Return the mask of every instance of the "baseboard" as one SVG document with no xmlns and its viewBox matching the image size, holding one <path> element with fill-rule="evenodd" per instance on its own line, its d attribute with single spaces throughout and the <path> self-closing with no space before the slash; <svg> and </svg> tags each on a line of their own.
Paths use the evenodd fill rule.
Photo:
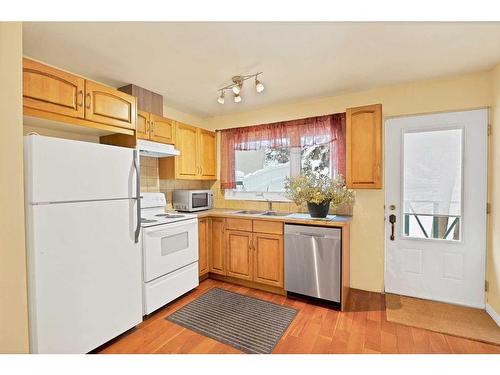
<svg viewBox="0 0 500 375">
<path fill-rule="evenodd" d="M 486 311 L 496 323 L 499 327 L 500 325 L 500 314 L 495 311 L 492 306 L 487 303 L 486 302 L 486 307 L 485 309 Z"/>
</svg>

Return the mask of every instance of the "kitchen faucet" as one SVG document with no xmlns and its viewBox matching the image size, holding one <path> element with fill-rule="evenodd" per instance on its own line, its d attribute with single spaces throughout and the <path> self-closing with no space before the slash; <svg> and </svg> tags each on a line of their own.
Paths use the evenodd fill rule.
<svg viewBox="0 0 500 375">
<path fill-rule="evenodd" d="M 268 207 L 268 211 L 273 211 L 272 204 L 273 202 L 271 200 L 264 197 L 264 193 L 262 192 L 258 193 L 256 193 L 256 197 L 261 197 L 267 201 Z M 267 189 L 268 192 L 269 188 L 269 186 Z"/>
</svg>

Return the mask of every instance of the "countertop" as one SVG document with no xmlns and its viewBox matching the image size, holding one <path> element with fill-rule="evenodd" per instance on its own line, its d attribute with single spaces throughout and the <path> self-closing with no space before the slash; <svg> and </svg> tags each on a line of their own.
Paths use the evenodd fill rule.
<svg viewBox="0 0 500 375">
<path fill-rule="evenodd" d="M 226 217 L 230 218 L 253 219 L 272 221 L 278 221 L 293 224 L 304 224 L 318 226 L 341 227 L 349 226 L 350 222 L 353 219 L 349 216 L 344 216 L 330 215 L 324 219 L 311 218 L 308 213 L 290 213 L 286 216 L 268 216 L 256 214 L 241 214 L 236 212 L 244 210 L 245 209 L 212 209 L 203 211 L 194 212 L 199 218 L 208 217 Z"/>
</svg>

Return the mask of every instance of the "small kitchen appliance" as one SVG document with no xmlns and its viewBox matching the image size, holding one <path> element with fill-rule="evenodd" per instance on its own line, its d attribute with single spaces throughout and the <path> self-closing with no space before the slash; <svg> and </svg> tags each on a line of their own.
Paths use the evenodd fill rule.
<svg viewBox="0 0 500 375">
<path fill-rule="evenodd" d="M 213 208 L 213 192 L 210 190 L 174 190 L 173 195 L 173 206 L 175 210 L 186 212 L 194 212 L 198 211 L 207 210 Z"/>
</svg>

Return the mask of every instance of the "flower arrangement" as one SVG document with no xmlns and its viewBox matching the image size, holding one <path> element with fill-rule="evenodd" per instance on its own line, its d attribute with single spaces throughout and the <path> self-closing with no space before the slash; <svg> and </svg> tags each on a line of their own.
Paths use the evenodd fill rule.
<svg viewBox="0 0 500 375">
<path fill-rule="evenodd" d="M 336 209 L 339 205 L 346 204 L 350 204 L 354 202 L 354 190 L 348 189 L 345 185 L 344 179 L 340 176 L 333 178 L 323 175 L 311 173 L 307 173 L 296 177 L 286 178 L 284 186 L 286 196 L 300 206 L 304 203 L 307 203 L 311 216 L 316 217 L 325 217 L 331 205 Z M 316 205 L 323 207 L 324 216 L 320 212 L 319 216 L 316 212 L 312 212 L 313 209 L 317 209 Z"/>
</svg>

